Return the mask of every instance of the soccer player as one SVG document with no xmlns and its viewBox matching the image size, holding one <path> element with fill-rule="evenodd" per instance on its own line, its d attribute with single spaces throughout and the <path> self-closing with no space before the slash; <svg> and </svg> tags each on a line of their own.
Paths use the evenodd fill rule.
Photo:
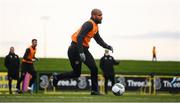
<svg viewBox="0 0 180 103">
<path fill-rule="evenodd" d="M 157 47 L 153 46 L 152 55 L 153 53 L 152 61 L 157 61 L 156 52 L 156 48 Z"/>
<path fill-rule="evenodd" d="M 32 93 L 32 89 L 31 87 L 34 82 L 35 84 L 36 76 L 37 78 L 36 74 L 36 70 L 35 70 L 33 62 L 36 62 L 34 61 L 38 60 L 35 56 L 37 43 L 37 39 L 32 39 L 32 45 L 28 48 L 26 50 L 22 60 L 21 69 L 21 76 L 19 80 L 18 81 L 18 88 L 17 86 L 18 91 L 16 92 L 20 92 L 20 84 L 24 79 L 26 72 L 30 73 L 32 77 L 30 81 L 30 83 L 28 89 L 31 90 Z"/>
<path fill-rule="evenodd" d="M 72 41 L 70 47 L 69 45 L 68 53 L 68 57 L 70 61 L 73 71 L 59 74 L 58 75 L 54 74 L 53 77 L 53 85 L 56 86 L 59 79 L 69 78 L 80 77 L 81 71 L 81 66 L 83 62 L 90 70 L 91 72 L 91 80 L 92 84 L 91 91 L 91 95 L 102 95 L 99 93 L 98 86 L 98 69 L 96 65 L 95 61 L 92 55 L 89 51 L 89 43 L 92 37 L 93 38 L 94 38 L 97 43 L 104 48 L 108 49 L 112 51 L 113 51 L 113 49 L 110 45 L 106 44 L 100 36 L 99 33 L 98 24 L 101 24 L 102 18 L 102 11 L 99 9 L 93 9 L 91 12 L 91 18 L 82 25 L 71 37 Z"/>
<path fill-rule="evenodd" d="M 10 49 L 9 53 L 5 58 L 4 62 L 6 69 L 7 67 L 8 73 L 8 81 L 9 89 L 9 93 L 12 94 L 12 80 L 18 80 L 19 78 L 19 74 L 20 60 L 18 55 L 16 54 L 15 53 L 14 47 L 10 47 Z"/>
</svg>

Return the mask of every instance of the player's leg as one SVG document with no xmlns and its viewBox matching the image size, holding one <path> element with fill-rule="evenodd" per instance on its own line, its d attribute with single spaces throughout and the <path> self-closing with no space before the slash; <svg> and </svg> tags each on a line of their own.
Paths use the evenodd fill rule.
<svg viewBox="0 0 180 103">
<path fill-rule="evenodd" d="M 110 76 L 110 80 L 112 83 L 112 87 L 115 83 L 115 75 L 113 74 L 111 75 Z"/>
<path fill-rule="evenodd" d="M 85 51 L 84 52 L 86 57 L 86 61 L 84 62 L 86 66 L 90 69 L 91 73 L 91 78 L 92 88 L 91 86 L 92 90 L 91 88 L 92 92 L 91 90 L 91 95 L 100 95 L 98 88 L 98 68 L 97 67 L 94 59 L 90 52 L 87 50 Z"/>
<path fill-rule="evenodd" d="M 153 53 L 152 61 L 154 61 L 155 57 L 155 55 Z"/>
<path fill-rule="evenodd" d="M 21 76 L 20 77 L 17 81 L 17 87 L 16 85 L 17 91 L 17 93 L 21 93 L 20 86 L 20 85 L 23 80 L 25 76 L 25 73 L 23 72 L 21 72 Z"/>
<path fill-rule="evenodd" d="M 35 84 L 37 76 L 37 73 L 35 69 L 33 64 L 30 64 L 29 67 L 29 71 L 27 72 L 29 72 L 31 77 L 30 80 L 29 84 L 28 89 L 30 92 L 31 93 L 33 93 L 33 90 L 32 85 Z"/>
<path fill-rule="evenodd" d="M 155 57 L 155 61 L 157 61 L 157 58 L 155 54 L 154 59 Z"/>
<path fill-rule="evenodd" d="M 26 71 L 26 65 L 27 64 L 23 63 L 21 65 L 21 74 L 17 81 L 17 87 L 16 85 L 17 91 L 17 93 L 21 93 L 20 89 L 20 85 L 21 83 L 24 79 Z"/>
<path fill-rule="evenodd" d="M 81 68 L 82 62 L 80 61 L 79 52 L 77 48 L 77 47 L 70 46 L 68 50 L 68 56 L 71 66 L 73 70 L 70 72 L 63 73 L 58 76 L 58 79 L 71 78 L 75 78 L 80 76 L 81 72 Z"/>
<path fill-rule="evenodd" d="M 72 71 L 58 74 L 54 74 L 53 77 L 53 85 L 56 86 L 57 86 L 57 84 L 58 80 L 68 78 L 76 78 L 80 76 L 81 72 L 81 68 L 82 62 L 80 61 L 79 52 L 77 48 L 75 47 L 70 46 L 68 50 L 68 56 L 71 66 L 73 70 Z"/>
<path fill-rule="evenodd" d="M 107 89 L 108 85 L 108 77 L 106 76 L 104 76 L 105 81 L 104 84 L 105 92 L 107 95 L 108 91 Z"/>
<path fill-rule="evenodd" d="M 12 94 L 12 77 L 10 76 L 12 76 L 10 72 L 8 70 L 8 82 L 9 90 L 9 94 Z"/>
</svg>

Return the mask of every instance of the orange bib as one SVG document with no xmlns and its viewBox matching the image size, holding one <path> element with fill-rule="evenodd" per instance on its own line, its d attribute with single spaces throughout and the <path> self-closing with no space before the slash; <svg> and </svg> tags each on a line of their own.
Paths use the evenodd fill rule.
<svg viewBox="0 0 180 103">
<path fill-rule="evenodd" d="M 92 37 L 94 37 L 94 36 L 98 31 L 98 26 L 93 20 L 89 20 L 89 23 L 90 21 L 93 25 L 93 29 L 90 31 L 88 33 L 84 38 L 83 41 L 83 46 L 88 47 L 89 47 L 89 43 Z M 82 27 L 76 31 L 72 36 L 71 39 L 72 37 L 72 41 L 77 43 L 77 38 Z"/>
</svg>

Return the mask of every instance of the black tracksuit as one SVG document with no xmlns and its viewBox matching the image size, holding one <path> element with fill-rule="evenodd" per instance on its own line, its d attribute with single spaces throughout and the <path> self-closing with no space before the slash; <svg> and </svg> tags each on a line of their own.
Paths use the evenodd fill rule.
<svg viewBox="0 0 180 103">
<path fill-rule="evenodd" d="M 5 58 L 4 62 L 6 69 L 7 67 L 8 73 L 8 77 L 9 85 L 9 89 L 10 93 L 12 93 L 11 89 L 12 85 L 12 80 L 15 79 L 13 80 L 18 80 L 19 76 L 19 70 L 20 64 L 20 60 L 18 56 L 19 55 L 17 55 L 14 53 L 9 53 Z"/>
<path fill-rule="evenodd" d="M 108 81 L 109 79 L 112 83 L 113 86 L 115 83 L 115 75 L 113 66 L 116 65 L 120 64 L 119 63 L 119 62 L 115 60 L 112 56 L 108 55 L 104 55 L 100 60 L 100 68 L 102 69 L 104 78 L 105 80 L 105 84 L 104 82 L 105 88 L 105 93 L 109 92 L 107 91 L 108 85 L 107 87 L 108 83 Z"/>
<path fill-rule="evenodd" d="M 91 78 L 92 86 L 91 90 L 97 92 L 98 92 L 98 67 L 97 67 L 94 59 L 90 52 L 89 53 L 88 47 L 86 47 L 82 45 L 84 37 L 87 36 L 88 32 L 92 30 L 93 28 L 93 27 L 92 23 L 87 21 L 83 24 L 80 32 L 78 36 L 77 41 L 79 43 L 72 42 L 68 50 L 68 57 L 70 61 L 73 71 L 65 73 L 60 74 L 56 77 L 59 79 L 70 78 L 79 77 L 81 73 L 81 69 L 82 61 L 80 59 L 79 53 L 80 53 L 84 52 L 86 59 L 84 63 L 90 70 L 91 72 Z M 98 31 L 93 38 L 94 38 L 97 43 L 101 46 L 105 48 L 107 48 L 110 46 L 106 44 L 100 36 Z M 91 19 L 94 21 L 92 18 Z"/>
</svg>

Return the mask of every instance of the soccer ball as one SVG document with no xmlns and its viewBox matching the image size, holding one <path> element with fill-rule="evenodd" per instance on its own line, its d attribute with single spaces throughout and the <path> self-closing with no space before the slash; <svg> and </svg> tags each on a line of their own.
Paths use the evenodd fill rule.
<svg viewBox="0 0 180 103">
<path fill-rule="evenodd" d="M 125 93 L 125 89 L 124 85 L 121 84 L 121 83 L 117 83 L 113 85 L 112 90 L 113 94 L 117 96 L 119 96 L 123 95 L 124 91 Z"/>
</svg>

